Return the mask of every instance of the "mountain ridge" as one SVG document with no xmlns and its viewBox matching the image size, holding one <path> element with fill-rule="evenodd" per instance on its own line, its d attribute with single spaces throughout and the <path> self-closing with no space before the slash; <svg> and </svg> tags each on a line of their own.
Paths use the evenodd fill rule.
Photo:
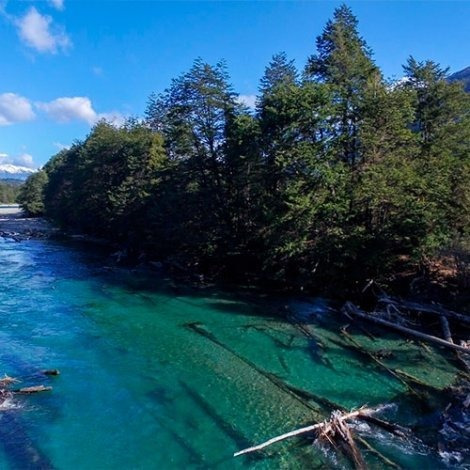
<svg viewBox="0 0 470 470">
<path fill-rule="evenodd" d="M 7 163 L 3 164 L 0 164 L 0 180 L 18 180 L 23 181 L 27 179 L 27 177 L 36 172 L 38 170 L 22 166 Z"/>
</svg>

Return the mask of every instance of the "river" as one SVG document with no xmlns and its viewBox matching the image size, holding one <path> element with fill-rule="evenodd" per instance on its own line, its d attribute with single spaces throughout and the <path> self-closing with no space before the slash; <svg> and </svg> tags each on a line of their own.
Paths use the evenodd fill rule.
<svg viewBox="0 0 470 470">
<path fill-rule="evenodd" d="M 214 468 L 221 469 L 338 468 L 341 464 L 331 455 L 295 439 L 272 447 L 264 454 L 232 458 L 232 452 L 329 415 L 328 406 L 317 395 L 346 408 L 368 404 L 395 403 L 388 413 L 391 420 L 424 428 L 434 415 L 431 409 L 408 398 L 405 386 L 352 348 L 338 332 L 344 321 L 329 310 L 328 303 L 320 299 L 290 301 L 211 289 L 195 289 L 176 284 L 160 275 L 107 267 L 104 255 L 76 245 L 44 240 L 11 241 L 0 237 L 0 373 L 22 378 L 24 385 L 41 383 L 54 386 L 51 392 L 16 399 L 14 409 L 0 411 L 0 469 L 38 468 L 79 469 L 191 469 Z M 394 352 L 387 365 L 401 368 L 441 388 L 451 383 L 456 372 L 448 357 L 394 335 L 378 342 L 351 328 L 355 339 L 364 345 Z M 403 442 L 376 431 L 363 429 L 364 436 L 380 451 L 405 468 L 445 468 L 437 453 L 418 441 Z M 54 367 L 62 371 L 59 377 L 42 377 L 37 371 Z M 386 468 L 375 456 L 365 455 L 372 468 Z M 286 319 L 286 312 L 294 312 L 302 321 L 300 326 Z M 295 392 L 293 386 L 311 394 Z"/>
</svg>

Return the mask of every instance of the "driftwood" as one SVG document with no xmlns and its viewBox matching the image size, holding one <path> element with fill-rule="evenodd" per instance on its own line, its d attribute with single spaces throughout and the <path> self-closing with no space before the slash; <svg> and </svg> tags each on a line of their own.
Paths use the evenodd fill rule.
<svg viewBox="0 0 470 470">
<path fill-rule="evenodd" d="M 378 298 L 379 302 L 389 305 L 393 305 L 399 307 L 409 310 L 424 313 L 433 314 L 456 320 L 466 324 L 470 326 L 470 316 L 469 316 L 446 309 L 439 305 L 435 304 L 425 304 L 417 302 L 402 300 L 395 299 L 383 294 Z"/>
<path fill-rule="evenodd" d="M 234 457 L 253 452 L 259 451 L 275 443 L 297 436 L 308 433 L 316 432 L 320 439 L 324 438 L 330 441 L 332 431 L 337 425 L 343 434 L 347 442 L 351 436 L 349 432 L 345 432 L 346 421 L 369 416 L 382 410 L 383 407 L 373 409 L 369 408 L 361 408 L 357 410 L 346 413 L 335 411 L 331 414 L 331 419 L 312 425 L 301 428 L 272 438 L 258 445 L 244 449 L 235 453 L 234 452 Z"/>
<path fill-rule="evenodd" d="M 41 385 L 37 386 L 25 387 L 18 389 L 14 390 L 11 392 L 18 394 L 30 394 L 42 392 L 47 391 L 51 391 L 52 387 L 48 386 Z"/>
<path fill-rule="evenodd" d="M 446 316 L 441 316 L 440 318 L 444 339 L 452 343 L 454 343 L 450 329 L 449 323 Z M 470 372 L 470 367 L 464 356 L 458 351 L 455 351 L 455 355 L 457 360 L 463 367 L 467 372 Z"/>
<path fill-rule="evenodd" d="M 20 382 L 16 379 L 5 375 L 4 377 L 0 379 L 0 389 L 3 389 L 15 383 L 16 383 Z"/>
<path fill-rule="evenodd" d="M 364 420 L 372 424 L 376 424 L 383 428 L 401 437 L 407 437 L 407 430 L 373 417 L 372 415 L 384 409 L 384 406 L 372 409 L 363 407 L 361 409 L 349 412 L 338 410 L 333 411 L 329 420 L 316 424 L 298 429 L 273 438 L 263 443 L 234 453 L 234 457 L 262 450 L 267 447 L 278 442 L 307 433 L 315 433 L 317 437 L 316 442 L 330 445 L 337 451 L 343 452 L 346 457 L 351 460 L 357 470 L 366 470 L 366 464 L 359 448 L 356 444 L 357 441 L 378 458 L 383 461 L 385 465 L 396 469 L 400 469 L 399 465 L 387 458 L 360 436 L 354 435 L 348 425 L 348 420 L 359 419 Z"/>
<path fill-rule="evenodd" d="M 405 334 L 435 344 L 442 346 L 468 354 L 470 353 L 470 349 L 450 342 L 437 337 L 414 330 L 383 319 L 377 316 L 365 313 L 348 301 L 344 306 L 343 309 L 349 314 L 395 330 Z"/>
<path fill-rule="evenodd" d="M 440 316 L 440 320 L 444 338 L 447 342 L 454 343 L 450 329 L 449 323 L 446 316 Z"/>
<path fill-rule="evenodd" d="M 340 413 L 334 413 L 331 422 L 326 425 L 324 429 L 322 429 L 318 438 L 320 441 L 325 440 L 328 442 L 332 442 L 334 440 L 338 441 L 342 449 L 355 465 L 356 469 L 365 470 L 366 468 L 366 463 L 359 449 L 356 444 L 352 433 L 345 421 L 342 417 Z"/>
<path fill-rule="evenodd" d="M 234 453 L 234 457 L 253 452 L 261 450 L 273 444 L 284 440 L 293 437 L 303 434 L 308 433 L 319 430 L 326 427 L 331 421 L 325 421 L 323 422 L 301 428 L 275 437 L 268 440 L 260 444 Z M 346 414 L 342 414 L 342 420 L 345 420 L 357 418 L 361 413 L 364 414 L 372 410 L 363 409 L 361 410 L 357 410 Z"/>
</svg>

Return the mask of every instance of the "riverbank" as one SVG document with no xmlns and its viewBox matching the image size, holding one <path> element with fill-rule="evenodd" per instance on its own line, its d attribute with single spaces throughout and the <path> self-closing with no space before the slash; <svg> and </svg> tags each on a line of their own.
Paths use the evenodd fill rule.
<svg viewBox="0 0 470 470">
<path fill-rule="evenodd" d="M 7 238 L 11 238 L 17 241 L 33 238 L 45 238 L 58 231 L 48 222 L 43 218 L 36 218 L 26 217 L 21 208 L 17 205 L 0 205 L 0 236 Z"/>
</svg>

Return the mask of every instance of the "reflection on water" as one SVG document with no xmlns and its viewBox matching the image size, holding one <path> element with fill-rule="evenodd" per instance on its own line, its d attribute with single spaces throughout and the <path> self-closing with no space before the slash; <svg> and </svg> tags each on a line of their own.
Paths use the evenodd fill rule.
<svg viewBox="0 0 470 470">
<path fill-rule="evenodd" d="M 408 400 L 404 385 L 360 355 L 337 333 L 342 321 L 331 313 L 324 301 L 290 303 L 290 309 L 278 308 L 281 303 L 210 290 L 198 291 L 175 285 L 160 278 L 102 268 L 100 256 L 50 242 L 34 241 L 15 243 L 0 239 L 0 268 L 2 275 L 0 294 L 0 373 L 37 380 L 37 371 L 48 368 L 60 368 L 62 375 L 40 379 L 55 388 L 52 393 L 29 397 L 17 403 L 24 408 L 0 413 L 0 468 L 110 469 L 115 468 L 150 469 L 211 468 L 325 468 L 336 466 L 329 456 L 297 440 L 269 448 L 265 454 L 232 459 L 236 450 L 326 416 L 334 404 L 348 408 L 361 405 L 398 402 L 399 406 L 393 417 L 404 424 L 414 424 L 433 413 L 429 406 Z M 446 358 L 396 337 L 378 342 L 351 330 L 364 347 L 393 350 L 390 364 L 441 387 L 451 383 L 455 371 Z M 407 468 L 437 468 L 443 465 L 428 447 L 394 442 L 387 436 L 373 434 L 367 438 L 386 455 Z M 378 468 L 384 467 L 370 454 L 367 460 Z"/>
</svg>

